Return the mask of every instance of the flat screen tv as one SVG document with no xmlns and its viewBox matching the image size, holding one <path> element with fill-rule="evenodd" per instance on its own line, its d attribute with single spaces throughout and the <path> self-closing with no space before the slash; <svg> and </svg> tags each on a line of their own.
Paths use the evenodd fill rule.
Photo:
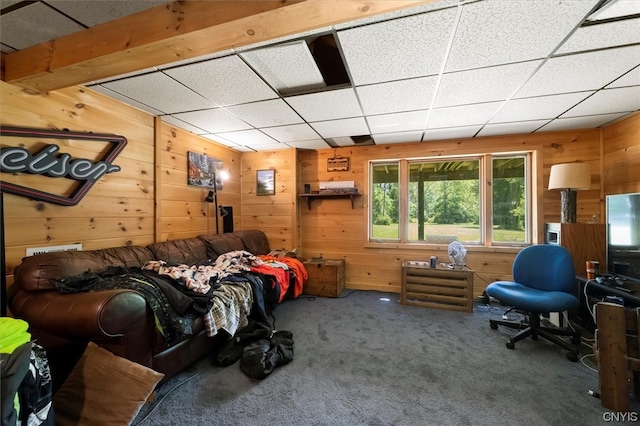
<svg viewBox="0 0 640 426">
<path fill-rule="evenodd" d="M 607 272 L 615 276 L 630 278 L 640 281 L 640 193 L 632 193 L 628 194 L 620 194 L 606 196 L 607 240 Z"/>
</svg>

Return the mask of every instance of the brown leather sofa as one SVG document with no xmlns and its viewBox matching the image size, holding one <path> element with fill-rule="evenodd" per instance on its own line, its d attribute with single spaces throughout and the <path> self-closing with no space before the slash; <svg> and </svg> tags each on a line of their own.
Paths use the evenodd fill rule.
<svg viewBox="0 0 640 426">
<path fill-rule="evenodd" d="M 9 296 L 9 306 L 13 315 L 28 322 L 31 334 L 47 351 L 54 382 L 54 390 L 59 387 L 80 357 L 89 340 L 114 353 L 165 374 L 165 381 L 212 351 L 224 336 L 213 338 L 207 336 L 202 318 L 193 319 L 192 334 L 169 347 L 155 326 L 153 313 L 142 296 L 135 291 L 124 289 L 74 293 L 68 294 L 59 292 L 50 279 L 78 275 L 88 271 L 99 272 L 110 266 L 139 267 L 149 260 L 163 260 L 171 264 L 193 264 L 235 250 L 245 250 L 256 255 L 270 253 L 269 243 L 264 233 L 255 229 L 231 233 L 207 235 L 152 244 L 145 247 L 131 246 L 85 251 L 52 252 L 26 257 L 14 270 L 15 283 Z"/>
</svg>

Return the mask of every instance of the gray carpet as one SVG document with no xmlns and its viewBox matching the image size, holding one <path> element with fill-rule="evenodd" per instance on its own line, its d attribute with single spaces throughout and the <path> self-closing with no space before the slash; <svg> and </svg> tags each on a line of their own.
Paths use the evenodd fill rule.
<svg viewBox="0 0 640 426">
<path fill-rule="evenodd" d="M 592 357 L 577 363 L 568 361 L 562 349 L 546 341 L 527 339 L 516 344 L 516 350 L 508 350 L 504 344 L 513 330 L 492 330 L 488 323 L 489 318 L 500 318 L 505 310 L 502 306 L 475 304 L 473 314 L 401 305 L 397 294 L 355 291 L 337 299 L 304 297 L 283 303 L 275 310 L 276 328 L 293 332 L 295 356 L 291 363 L 278 367 L 263 381 L 251 379 L 240 370 L 238 363 L 227 367 L 220 367 L 205 359 L 166 383 L 158 390 L 156 399 L 143 407 L 134 424 L 146 425 L 419 425 L 594 425 L 605 424 L 603 417 L 608 410 L 601 407 L 601 401 L 588 394 L 589 390 L 598 390 L 598 379 Z M 631 410 L 640 411 L 639 405 L 634 403 Z M 519 314 L 510 312 L 509 317 L 517 318 Z"/>
</svg>

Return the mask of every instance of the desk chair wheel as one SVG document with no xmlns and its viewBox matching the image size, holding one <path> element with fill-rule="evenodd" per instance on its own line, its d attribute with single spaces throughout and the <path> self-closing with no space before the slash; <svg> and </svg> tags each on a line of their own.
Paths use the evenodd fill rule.
<svg viewBox="0 0 640 426">
<path fill-rule="evenodd" d="M 506 342 L 506 347 L 509 349 L 513 349 L 511 350 L 515 349 L 515 344 L 512 340 Z"/>
<path fill-rule="evenodd" d="M 491 329 L 496 330 L 498 329 L 498 324 L 492 321 L 490 321 L 490 325 Z"/>
<path fill-rule="evenodd" d="M 568 359 L 573 362 L 577 362 L 578 360 L 578 355 L 577 351 L 571 351 L 566 354 L 567 359 Z"/>
<path fill-rule="evenodd" d="M 577 345 L 578 344 L 581 342 L 581 339 L 579 335 L 574 335 L 571 337 L 571 341 L 572 343 Z"/>
</svg>

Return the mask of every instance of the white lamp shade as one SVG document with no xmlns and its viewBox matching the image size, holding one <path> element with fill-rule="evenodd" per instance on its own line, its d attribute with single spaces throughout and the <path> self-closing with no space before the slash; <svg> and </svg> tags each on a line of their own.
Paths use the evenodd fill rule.
<svg viewBox="0 0 640 426">
<path fill-rule="evenodd" d="M 566 163 L 564 164 L 557 164 L 551 166 L 548 189 L 560 189 L 581 190 L 590 189 L 591 181 L 589 165 L 584 163 Z"/>
</svg>

